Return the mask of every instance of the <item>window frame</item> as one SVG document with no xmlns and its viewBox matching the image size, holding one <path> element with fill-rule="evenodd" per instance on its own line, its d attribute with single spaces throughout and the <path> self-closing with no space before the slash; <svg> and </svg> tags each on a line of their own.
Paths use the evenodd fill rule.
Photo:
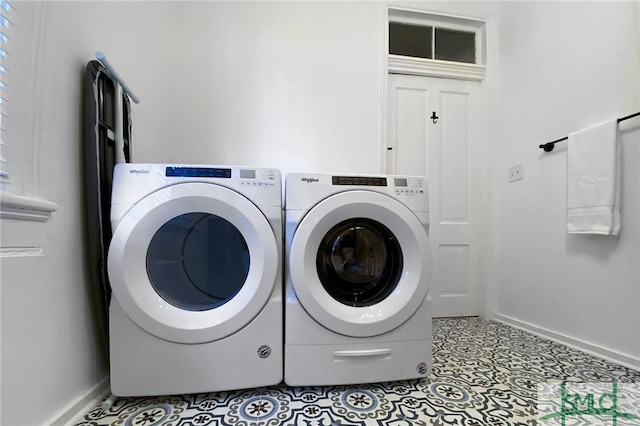
<svg viewBox="0 0 640 426">
<path fill-rule="evenodd" d="M 53 202 L 36 198 L 31 195 L 22 194 L 18 194 L 11 191 L 11 183 L 16 184 L 15 180 L 10 179 L 9 175 L 5 174 L 0 191 L 0 220 L 6 220 L 36 222 L 46 222 L 58 208 L 57 204 Z M 8 1 L 11 9 L 10 20 L 9 39 L 7 46 L 11 45 L 11 35 L 17 35 L 21 30 L 24 35 L 32 28 L 18 28 L 20 21 L 19 16 L 20 12 L 15 1 Z M 10 128 L 11 124 L 8 118 L 10 115 L 10 107 L 7 102 L 4 106 L 6 115 L 4 117 L 8 124 L 3 122 L 3 130 L 5 124 Z M 6 71 L 5 77 L 8 82 L 5 87 L 11 87 L 11 76 L 12 71 L 10 67 Z M 29 52 L 21 52 L 15 51 L 11 52 L 11 46 L 8 53 L 14 57 L 19 54 L 29 54 Z M 35 12 L 39 16 L 43 13 L 41 5 L 37 5 Z M 3 136 L 2 139 L 6 147 L 10 141 L 6 141 L 7 137 Z M 20 147 L 20 141 L 13 141 L 13 143 Z M 30 36 L 42 37 L 41 33 Z M 7 162 L 11 162 L 11 158 L 6 158 Z M 36 167 L 34 162 L 31 167 Z M 6 133 L 10 136 L 10 131 Z M 28 149 L 32 149 L 31 145 Z"/>
<path fill-rule="evenodd" d="M 15 7 L 7 0 L 0 0 L 0 146 L 6 146 L 6 136 L 3 136 L 6 131 L 5 127 L 7 116 L 6 110 L 7 96 L 7 87 L 8 89 L 7 78 L 8 71 L 6 68 L 6 58 L 9 54 L 10 28 L 13 24 L 10 19 L 10 14 L 11 10 L 15 11 Z M 5 165 L 7 160 L 3 157 L 4 152 L 0 152 L 0 190 L 4 191 L 9 181 L 9 176 Z"/>
<path fill-rule="evenodd" d="M 486 21 L 450 15 L 444 15 L 410 9 L 395 7 L 388 7 L 387 12 L 388 18 L 386 24 L 388 69 L 389 73 L 440 77 L 476 81 L 483 81 L 486 70 Z M 475 33 L 476 55 L 475 63 L 469 63 L 432 59 L 421 58 L 390 54 L 388 50 L 389 42 L 388 38 L 389 32 L 388 28 L 390 23 L 394 23 L 433 27 L 433 33 L 438 28 Z M 432 43 L 435 44 L 435 38 L 432 37 Z"/>
</svg>

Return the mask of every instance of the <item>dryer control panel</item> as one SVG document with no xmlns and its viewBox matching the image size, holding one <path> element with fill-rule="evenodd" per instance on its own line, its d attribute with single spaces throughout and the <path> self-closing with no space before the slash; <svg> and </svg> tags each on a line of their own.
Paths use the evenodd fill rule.
<svg viewBox="0 0 640 426">
<path fill-rule="evenodd" d="M 231 168 L 214 168 L 198 167 L 170 166 L 166 166 L 165 176 L 170 177 L 194 177 L 217 178 L 231 178 Z"/>
<path fill-rule="evenodd" d="M 240 193 L 256 205 L 263 207 L 269 206 L 282 207 L 281 176 L 279 170 L 274 169 L 217 165 L 162 164 L 142 163 L 120 163 L 115 165 L 113 176 L 113 186 L 111 202 L 111 220 L 119 220 L 131 207 L 156 191 L 178 184 L 205 183 L 219 185 Z"/>
<path fill-rule="evenodd" d="M 274 170 L 270 169 L 240 169 L 240 186 L 265 187 L 271 187 L 276 185 L 276 175 Z"/>
<path fill-rule="evenodd" d="M 234 170 L 230 168 L 194 167 L 187 166 L 167 166 L 165 170 L 165 177 L 172 177 L 201 178 L 214 178 L 229 179 L 236 178 L 239 182 L 240 186 L 267 187 L 276 185 L 276 172 L 272 169 L 242 169 Z"/>
</svg>

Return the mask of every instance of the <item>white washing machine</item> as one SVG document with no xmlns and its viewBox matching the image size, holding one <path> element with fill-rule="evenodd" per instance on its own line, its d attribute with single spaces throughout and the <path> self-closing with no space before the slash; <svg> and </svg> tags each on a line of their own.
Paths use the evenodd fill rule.
<svg viewBox="0 0 640 426">
<path fill-rule="evenodd" d="M 432 354 L 432 310 L 429 290 L 431 273 L 431 255 L 428 237 L 429 211 L 426 178 L 403 176 L 347 176 L 293 173 L 286 176 L 285 212 L 286 222 L 285 235 L 287 259 L 285 313 L 285 382 L 292 386 L 352 384 L 410 379 L 424 377 L 430 373 Z"/>
<path fill-rule="evenodd" d="M 114 173 L 111 216 L 113 234 L 108 257 L 108 273 L 113 292 L 110 308 L 110 330 L 111 392 L 118 396 L 135 396 L 197 393 L 273 385 L 281 382 L 283 377 L 282 284 L 282 197 L 280 172 L 273 169 L 184 165 L 140 164 L 117 164 Z"/>
</svg>

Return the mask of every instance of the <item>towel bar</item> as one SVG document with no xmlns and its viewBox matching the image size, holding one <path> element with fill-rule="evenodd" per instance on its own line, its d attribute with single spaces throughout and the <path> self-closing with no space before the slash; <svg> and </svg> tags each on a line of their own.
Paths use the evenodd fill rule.
<svg viewBox="0 0 640 426">
<path fill-rule="evenodd" d="M 568 136 L 556 140 L 554 141 L 539 145 L 539 148 L 543 149 L 545 152 L 549 152 L 553 150 L 555 145 L 555 143 L 563 141 L 568 139 Z M 640 112 L 636 112 L 638 113 L 631 114 L 627 116 L 617 119 L 618 123 L 625 120 L 638 116 L 640 116 Z"/>
</svg>

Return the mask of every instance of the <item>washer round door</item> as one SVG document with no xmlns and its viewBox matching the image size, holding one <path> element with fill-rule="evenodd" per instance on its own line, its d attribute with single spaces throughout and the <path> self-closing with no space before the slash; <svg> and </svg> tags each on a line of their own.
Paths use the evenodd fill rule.
<svg viewBox="0 0 640 426">
<path fill-rule="evenodd" d="M 368 337 L 386 333 L 401 325 L 413 315 L 425 298 L 429 289 L 431 269 L 431 253 L 425 229 L 418 219 L 406 206 L 389 196 L 371 191 L 347 191 L 331 196 L 314 206 L 304 217 L 296 229 L 290 248 L 289 271 L 294 290 L 301 304 L 310 316 L 327 329 L 340 334 L 356 337 Z"/>
<path fill-rule="evenodd" d="M 116 228 L 109 248 L 108 271 L 114 296 L 130 319 L 147 332 L 165 340 L 181 343 L 201 343 L 213 341 L 229 336 L 246 325 L 262 310 L 274 288 L 279 260 L 276 238 L 266 218 L 255 205 L 239 193 L 219 185 L 203 183 L 181 183 L 155 191 L 134 205 L 125 215 Z"/>
</svg>

